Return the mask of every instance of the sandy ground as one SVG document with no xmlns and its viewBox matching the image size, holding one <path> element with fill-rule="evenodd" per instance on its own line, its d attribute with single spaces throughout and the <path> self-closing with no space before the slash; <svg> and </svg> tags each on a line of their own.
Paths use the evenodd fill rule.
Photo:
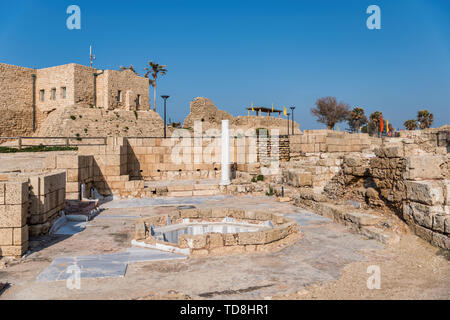
<svg viewBox="0 0 450 320">
<path fill-rule="evenodd" d="M 0 261 L 0 282 L 9 282 L 12 286 L 4 292 L 0 299 L 450 299 L 450 271 L 449 254 L 435 248 L 414 235 L 404 235 L 398 244 L 386 246 L 350 232 L 344 226 L 322 219 L 305 219 L 305 211 L 288 203 L 279 203 L 272 197 L 239 196 L 235 197 L 222 197 L 200 198 L 193 202 L 198 207 L 209 207 L 220 206 L 261 209 L 286 214 L 293 214 L 302 221 L 300 227 L 303 237 L 295 243 L 278 252 L 212 257 L 193 257 L 183 260 L 143 262 L 129 264 L 124 277 L 101 279 L 82 279 L 81 289 L 69 290 L 65 281 L 36 282 L 38 275 L 47 268 L 55 257 L 115 253 L 129 249 L 136 217 L 163 214 L 175 209 L 176 205 L 192 203 L 192 198 L 180 198 L 163 203 L 150 200 L 132 201 L 114 201 L 104 205 L 104 211 L 87 225 L 84 231 L 72 236 L 49 236 L 32 239 L 33 252 L 25 258 L 15 261 L 4 259 Z M 381 289 L 367 289 L 367 279 L 372 275 L 367 272 L 367 268 L 374 265 L 380 267 Z"/>
</svg>

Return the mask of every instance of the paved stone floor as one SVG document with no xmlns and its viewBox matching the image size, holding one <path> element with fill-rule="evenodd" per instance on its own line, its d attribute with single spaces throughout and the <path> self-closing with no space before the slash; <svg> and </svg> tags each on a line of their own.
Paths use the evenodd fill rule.
<svg viewBox="0 0 450 320">
<path fill-rule="evenodd" d="M 312 298 L 395 298 L 398 292 L 409 292 L 404 298 L 434 298 L 449 299 L 450 277 L 448 257 L 415 236 L 408 235 L 405 241 L 419 251 L 410 252 L 399 247 L 388 247 L 350 232 L 345 227 L 320 216 L 287 203 L 278 203 L 274 197 L 231 196 L 217 196 L 213 197 L 143 199 L 135 200 L 117 200 L 103 204 L 104 211 L 87 224 L 85 230 L 72 236 L 48 236 L 32 239 L 32 253 L 21 260 L 9 262 L 2 268 L 0 263 L 0 282 L 12 283 L 0 299 L 131 299 L 174 298 L 174 292 L 196 299 L 246 299 L 285 298 L 293 299 Z M 198 207 L 210 207 L 219 206 L 260 209 L 286 214 L 297 221 L 304 237 L 294 244 L 278 252 L 215 257 L 191 257 L 187 259 L 147 249 L 130 249 L 134 220 L 140 217 L 167 213 L 182 204 L 192 204 Z M 374 290 L 367 289 L 367 266 L 374 264 L 389 264 L 382 272 L 385 277 L 395 280 L 401 277 L 405 278 L 400 287 L 388 291 L 376 290 L 378 295 L 373 294 Z M 65 267 L 74 264 L 81 266 L 87 271 L 81 281 L 81 289 L 67 289 Z M 422 256 L 434 261 L 433 267 L 440 272 L 432 273 L 427 268 L 419 269 L 416 274 L 400 273 L 402 269 L 415 264 Z M 329 295 L 337 289 L 328 289 L 322 294 L 316 288 L 331 285 L 351 286 L 347 293 Z M 312 296 L 306 294 L 313 286 L 316 293 Z M 417 285 L 417 277 L 423 275 L 423 281 Z M 338 284 L 345 277 L 345 284 Z M 147 254 L 141 250 L 149 250 Z"/>
</svg>

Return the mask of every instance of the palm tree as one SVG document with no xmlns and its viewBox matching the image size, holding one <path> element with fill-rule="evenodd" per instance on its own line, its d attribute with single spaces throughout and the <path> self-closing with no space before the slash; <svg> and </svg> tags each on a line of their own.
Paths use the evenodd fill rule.
<svg viewBox="0 0 450 320">
<path fill-rule="evenodd" d="M 355 107 L 351 112 L 350 110 L 349 116 L 347 120 L 350 128 L 353 132 L 357 132 L 361 126 L 366 124 L 368 121 L 363 108 L 361 108 Z"/>
<path fill-rule="evenodd" d="M 150 84 L 154 87 L 154 99 L 153 103 L 154 105 L 154 109 L 152 110 L 156 111 L 156 87 L 157 83 L 156 82 L 158 75 L 158 74 L 165 75 L 167 72 L 166 65 L 160 65 L 151 61 L 149 63 L 150 68 L 147 67 L 143 69 L 146 71 L 144 77 L 148 78 L 149 74 L 151 74 L 153 78 L 154 79 L 149 79 Z"/>
<path fill-rule="evenodd" d="M 426 109 L 424 110 L 422 110 L 418 111 L 417 118 L 417 120 L 419 124 L 420 129 L 423 129 L 430 128 L 434 120 L 434 116 Z"/>
<path fill-rule="evenodd" d="M 380 117 L 382 116 L 382 112 L 378 111 L 374 111 L 369 117 L 368 130 L 369 134 L 373 135 L 375 132 L 375 134 L 379 131 L 380 125 Z"/>
<path fill-rule="evenodd" d="M 411 119 L 412 120 L 408 120 L 404 122 L 404 125 L 407 130 L 416 130 L 418 129 L 418 125 L 417 120 Z"/>
</svg>

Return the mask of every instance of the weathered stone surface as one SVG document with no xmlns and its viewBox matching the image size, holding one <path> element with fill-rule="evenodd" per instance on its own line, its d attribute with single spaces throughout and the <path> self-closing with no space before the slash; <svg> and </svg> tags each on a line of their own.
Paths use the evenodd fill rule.
<svg viewBox="0 0 450 320">
<path fill-rule="evenodd" d="M 444 203 L 444 191 L 443 186 L 440 182 L 434 181 L 405 181 L 405 184 L 407 192 L 407 199 L 429 205 L 435 205 Z"/>
<path fill-rule="evenodd" d="M 209 234 L 208 235 L 208 240 L 209 248 L 211 249 L 219 247 L 222 247 L 224 244 L 224 242 L 222 234 L 218 233 L 211 233 Z"/>
<path fill-rule="evenodd" d="M 265 240 L 265 234 L 262 230 L 257 232 L 247 232 L 239 233 L 239 245 L 246 245 L 263 244 Z"/>
<path fill-rule="evenodd" d="M 445 177 L 443 168 L 446 163 L 446 157 L 439 155 L 415 155 L 407 158 L 407 169 L 405 173 L 405 179 L 410 180 L 420 180 L 441 179 Z"/>
<path fill-rule="evenodd" d="M 284 171 L 287 184 L 296 187 L 308 186 L 312 186 L 312 174 L 309 172 L 303 172 L 293 169 L 288 169 L 290 170 Z"/>
<path fill-rule="evenodd" d="M 5 183 L 5 186 L 4 201 L 6 205 L 19 205 L 28 202 L 28 183 L 15 183 L 11 182 L 9 183 Z"/>
<path fill-rule="evenodd" d="M 377 224 L 381 219 L 381 217 L 375 215 L 357 212 L 350 212 L 352 213 L 348 213 L 345 215 L 346 219 L 347 219 L 354 223 L 358 226 L 369 226 Z"/>
<path fill-rule="evenodd" d="M 445 214 L 445 208 L 442 206 L 430 206 L 415 202 L 410 202 L 404 206 L 403 211 L 404 215 L 412 216 L 415 222 L 420 225 L 427 228 L 431 229 L 433 225 L 433 217 L 437 215 L 441 215 Z"/>
</svg>

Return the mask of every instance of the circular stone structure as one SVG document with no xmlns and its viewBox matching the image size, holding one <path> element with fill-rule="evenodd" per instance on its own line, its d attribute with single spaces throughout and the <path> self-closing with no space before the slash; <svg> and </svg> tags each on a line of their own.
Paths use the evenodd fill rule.
<svg viewBox="0 0 450 320">
<path fill-rule="evenodd" d="M 133 245 L 146 247 L 189 255 L 225 254 L 270 251 L 276 251 L 298 240 L 301 236 L 296 222 L 281 215 L 264 211 L 248 210 L 232 208 L 218 208 L 208 209 L 186 208 L 167 215 L 161 215 L 144 218 L 137 221 L 135 225 L 135 238 L 132 242 Z"/>
</svg>

